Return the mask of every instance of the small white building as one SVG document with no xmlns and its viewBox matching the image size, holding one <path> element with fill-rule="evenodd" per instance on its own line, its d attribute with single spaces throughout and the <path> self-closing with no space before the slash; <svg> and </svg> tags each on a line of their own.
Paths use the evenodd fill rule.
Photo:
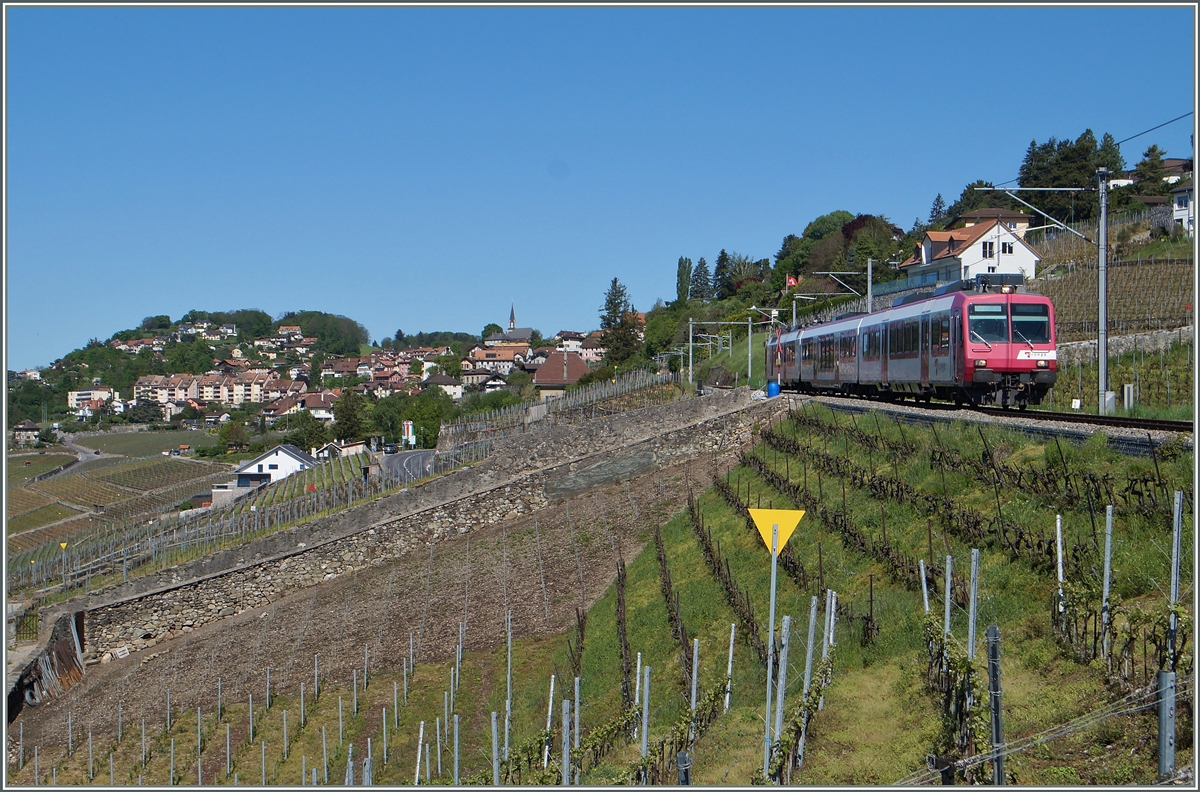
<svg viewBox="0 0 1200 792">
<path fill-rule="evenodd" d="M 1190 178 L 1171 190 L 1173 209 L 1173 218 L 1176 226 L 1189 236 L 1194 236 L 1194 180 Z"/>
<path fill-rule="evenodd" d="M 298 472 L 316 467 L 319 463 L 314 457 L 291 444 L 283 444 L 244 464 L 235 471 L 237 478 L 236 487 L 245 487 L 273 483 Z"/>
<path fill-rule="evenodd" d="M 1002 274 L 1009 275 L 1020 275 L 1027 279 L 1035 278 L 1040 257 L 1015 229 L 996 218 L 969 227 L 944 231 L 928 231 L 912 256 L 900 265 L 900 270 L 912 280 L 927 280 L 931 283 L 972 279 L 978 275 Z"/>
</svg>

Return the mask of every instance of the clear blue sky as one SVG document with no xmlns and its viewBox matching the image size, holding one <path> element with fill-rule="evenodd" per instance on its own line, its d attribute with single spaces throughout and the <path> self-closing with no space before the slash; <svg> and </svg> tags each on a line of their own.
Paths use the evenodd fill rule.
<svg viewBox="0 0 1200 792">
<path fill-rule="evenodd" d="M 377 339 L 401 329 L 479 332 L 487 322 L 506 323 L 513 302 L 519 324 L 552 333 L 596 328 L 604 291 L 617 276 L 640 311 L 673 298 L 677 257 L 714 259 L 721 248 L 759 258 L 773 255 L 784 237 L 831 210 L 883 214 L 908 229 L 940 193 L 951 203 L 973 179 L 1014 179 L 1029 141 L 1110 132 L 1120 140 L 1194 109 L 1194 8 L 1126 8 L 18 8 L 6 7 L 6 344 L 9 370 L 48 364 L 70 350 L 161 313 L 176 319 L 190 309 L 322 310 L 355 318 Z M 1174 156 L 1192 157 L 1191 117 L 1122 146 L 1130 167 L 1152 141 Z"/>
</svg>

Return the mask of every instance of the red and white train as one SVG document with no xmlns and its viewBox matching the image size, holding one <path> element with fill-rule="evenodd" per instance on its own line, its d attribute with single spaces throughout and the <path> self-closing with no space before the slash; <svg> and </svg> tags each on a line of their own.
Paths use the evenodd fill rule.
<svg viewBox="0 0 1200 792">
<path fill-rule="evenodd" d="M 959 404 L 1038 405 L 1057 378 L 1054 307 L 1046 297 L 1025 292 L 1019 285 L 991 285 L 986 278 L 943 285 L 931 297 L 901 298 L 891 309 L 867 314 L 849 314 L 827 323 L 776 332 L 766 343 L 767 380 L 777 382 L 781 388 L 810 392 L 841 393 L 883 399 L 951 400 Z"/>
</svg>

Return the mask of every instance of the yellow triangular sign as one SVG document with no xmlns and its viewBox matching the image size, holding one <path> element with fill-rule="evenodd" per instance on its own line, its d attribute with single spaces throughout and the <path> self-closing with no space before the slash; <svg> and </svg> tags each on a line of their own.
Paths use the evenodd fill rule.
<svg viewBox="0 0 1200 792">
<path fill-rule="evenodd" d="M 805 510 L 767 509 L 756 508 L 750 508 L 749 512 L 768 550 L 771 550 L 772 526 L 778 524 L 778 544 L 776 550 L 776 554 L 782 549 L 790 538 L 799 522 L 805 514 Z"/>
</svg>

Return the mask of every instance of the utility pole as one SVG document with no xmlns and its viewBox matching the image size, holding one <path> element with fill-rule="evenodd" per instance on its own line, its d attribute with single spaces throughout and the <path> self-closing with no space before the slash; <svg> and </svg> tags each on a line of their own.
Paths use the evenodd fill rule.
<svg viewBox="0 0 1200 792">
<path fill-rule="evenodd" d="M 752 325 L 753 321 L 752 316 L 747 319 L 748 327 L 748 362 L 747 385 L 749 387 L 751 386 L 752 372 L 752 338 L 753 334 Z"/>
<path fill-rule="evenodd" d="M 1107 179 L 1109 172 L 1106 168 L 1098 168 L 1097 173 L 1099 187 L 1098 296 L 1098 337 L 1099 383 L 1099 415 L 1107 415 L 1108 375 L 1107 367 L 1108 349 L 1107 316 Z"/>
<path fill-rule="evenodd" d="M 688 382 L 692 384 L 693 378 L 693 356 L 692 347 L 693 325 L 693 319 L 689 318 L 688 358 Z"/>
<path fill-rule="evenodd" d="M 873 258 L 867 258 L 867 277 L 866 300 L 866 314 L 872 313 L 873 297 L 872 283 L 873 281 Z"/>
</svg>

